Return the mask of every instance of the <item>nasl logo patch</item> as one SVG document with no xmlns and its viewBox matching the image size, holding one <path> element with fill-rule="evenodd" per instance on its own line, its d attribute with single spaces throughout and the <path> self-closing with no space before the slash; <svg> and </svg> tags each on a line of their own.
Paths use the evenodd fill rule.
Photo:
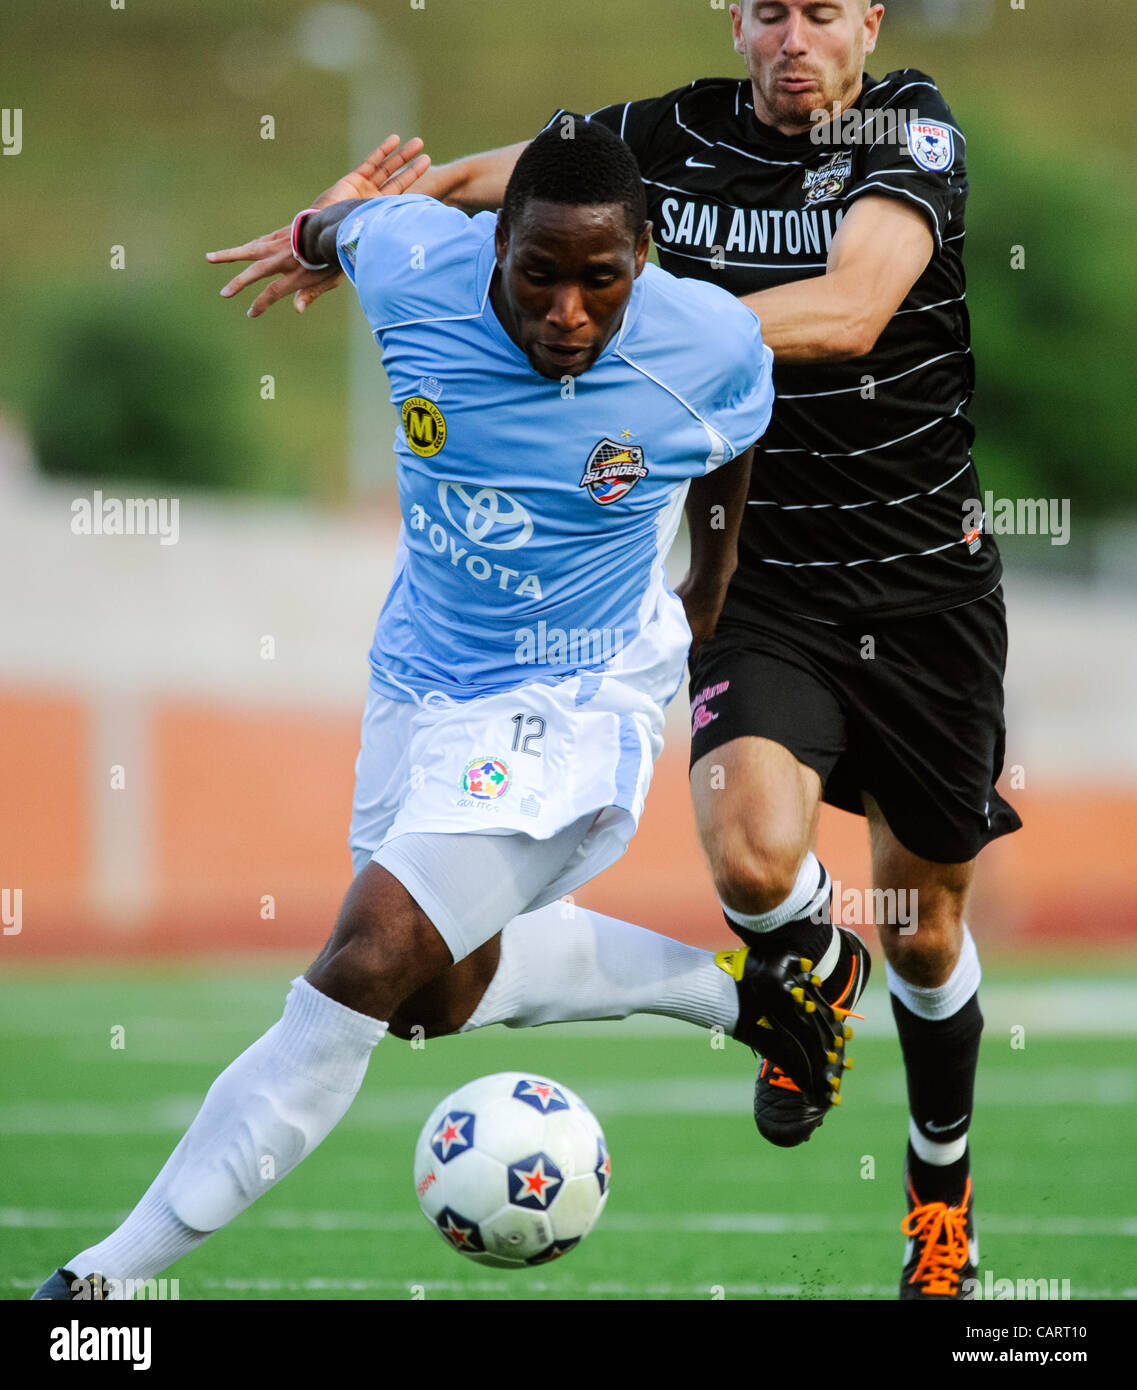
<svg viewBox="0 0 1137 1390">
<path fill-rule="evenodd" d="M 497 799 L 504 795 L 510 786 L 511 776 L 508 766 L 504 761 L 494 758 L 477 758 L 469 763 L 463 775 L 462 784 L 462 791 L 477 800 L 488 801 Z"/>
<path fill-rule="evenodd" d="M 605 437 L 595 446 L 589 457 L 579 486 L 588 488 L 592 499 L 600 505 L 607 506 L 623 498 L 649 470 L 644 461 L 644 451 L 639 445 L 621 445 Z"/>
<path fill-rule="evenodd" d="M 939 173 L 948 172 L 954 160 L 954 134 L 950 127 L 922 122 L 910 122 L 906 125 L 909 150 L 917 164 L 926 171 Z"/>
</svg>

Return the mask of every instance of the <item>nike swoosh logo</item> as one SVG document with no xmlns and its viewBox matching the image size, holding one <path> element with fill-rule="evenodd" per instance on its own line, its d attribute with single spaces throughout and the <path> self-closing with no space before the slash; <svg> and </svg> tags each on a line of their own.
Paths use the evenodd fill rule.
<svg viewBox="0 0 1137 1390">
<path fill-rule="evenodd" d="M 928 1131 L 935 1133 L 947 1132 L 956 1128 L 968 1120 L 969 1116 L 966 1113 L 956 1121 L 946 1125 L 937 1125 L 932 1122 L 926 1122 L 925 1127 Z"/>
<path fill-rule="evenodd" d="M 696 161 L 692 157 L 688 157 L 685 162 L 687 168 L 703 168 L 712 169 L 716 167 L 712 164 L 704 163 Z"/>
</svg>

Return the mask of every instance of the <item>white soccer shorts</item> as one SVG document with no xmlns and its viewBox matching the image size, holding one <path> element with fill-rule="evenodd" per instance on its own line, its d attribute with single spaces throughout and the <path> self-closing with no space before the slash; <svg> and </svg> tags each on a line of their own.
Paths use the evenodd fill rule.
<svg viewBox="0 0 1137 1390">
<path fill-rule="evenodd" d="M 370 688 L 362 724 L 350 842 L 356 874 L 374 859 L 394 874 L 429 916 L 457 962 L 500 931 L 509 920 L 573 892 L 623 855 L 636 829 L 663 740 L 664 706 L 681 681 L 689 634 L 679 601 L 667 594 L 649 633 L 626 649 L 619 674 L 584 674 L 557 682 L 527 684 L 509 692 L 458 703 L 430 697 L 422 704 L 393 700 Z"/>
</svg>

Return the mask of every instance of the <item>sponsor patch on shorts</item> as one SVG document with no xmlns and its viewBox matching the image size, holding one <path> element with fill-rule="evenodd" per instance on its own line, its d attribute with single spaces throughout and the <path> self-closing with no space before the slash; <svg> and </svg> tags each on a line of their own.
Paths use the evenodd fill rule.
<svg viewBox="0 0 1137 1390">
<path fill-rule="evenodd" d="M 718 718 L 718 714 L 708 709 L 708 702 L 727 691 L 731 682 L 727 680 L 706 687 L 701 691 L 697 693 L 692 702 L 692 736 Z"/>
<path fill-rule="evenodd" d="M 509 767 L 503 760 L 491 757 L 480 757 L 473 760 L 468 764 L 462 778 L 461 789 L 464 794 L 477 800 L 485 802 L 497 800 L 506 794 L 512 781 Z"/>
</svg>

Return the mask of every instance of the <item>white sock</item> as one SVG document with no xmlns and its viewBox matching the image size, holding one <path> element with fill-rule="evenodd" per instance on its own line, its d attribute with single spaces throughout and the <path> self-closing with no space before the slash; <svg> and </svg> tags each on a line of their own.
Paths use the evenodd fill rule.
<svg viewBox="0 0 1137 1390">
<path fill-rule="evenodd" d="M 949 1018 L 956 1014 L 978 989 L 981 982 L 981 968 L 975 943 L 967 923 L 962 924 L 963 937 L 960 956 L 952 973 L 943 985 L 935 987 L 916 986 L 904 980 L 886 959 L 885 968 L 889 990 L 910 1012 L 923 1019 L 933 1021 Z"/>
<path fill-rule="evenodd" d="M 737 988 L 732 978 L 714 964 L 714 954 L 597 912 L 558 902 L 511 920 L 502 932 L 499 969 L 462 1032 L 497 1023 L 519 1028 L 554 1022 L 623 1018 L 633 1013 L 656 1013 L 678 1018 L 708 1029 L 718 1024 L 730 1034 L 738 1022 Z"/>
<path fill-rule="evenodd" d="M 820 912 L 828 902 L 831 889 L 831 881 L 828 873 L 811 850 L 806 854 L 790 893 L 784 901 L 765 913 L 747 914 L 735 910 L 720 901 L 724 915 L 736 925 L 751 932 L 772 931 L 796 919 L 816 914 L 819 924 L 823 919 Z"/>
<path fill-rule="evenodd" d="M 362 1082 L 372 1049 L 387 1032 L 387 1024 L 356 1012 L 322 994 L 301 977 L 294 980 L 281 1019 L 239 1057 L 214 1081 L 196 1118 L 153 1183 L 123 1224 L 104 1240 L 76 1255 L 63 1266 L 81 1279 L 96 1271 L 115 1280 L 152 1278 L 242 1212 L 317 1147 L 347 1111 Z"/>
</svg>

